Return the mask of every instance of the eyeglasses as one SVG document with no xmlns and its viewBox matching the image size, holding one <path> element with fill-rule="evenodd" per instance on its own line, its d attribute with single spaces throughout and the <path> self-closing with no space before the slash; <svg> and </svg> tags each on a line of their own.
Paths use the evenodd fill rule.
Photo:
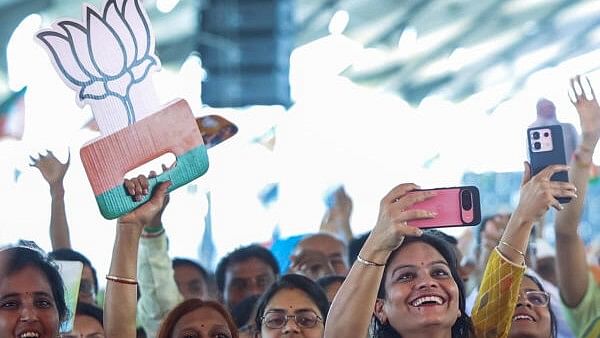
<svg viewBox="0 0 600 338">
<path fill-rule="evenodd" d="M 543 291 L 526 291 L 524 294 L 526 300 L 530 303 L 535 306 L 545 306 L 549 303 L 550 297 L 550 296 L 547 292 Z M 523 294 L 519 295 L 522 296 Z"/>
<path fill-rule="evenodd" d="M 299 311 L 292 315 L 286 315 L 284 312 L 276 311 L 266 313 L 261 319 L 262 323 L 268 328 L 273 329 L 281 329 L 287 324 L 289 319 L 293 318 L 295 322 L 299 327 L 304 328 L 314 328 L 318 322 L 323 322 L 323 318 L 319 316 L 314 312 L 309 310 Z"/>
</svg>

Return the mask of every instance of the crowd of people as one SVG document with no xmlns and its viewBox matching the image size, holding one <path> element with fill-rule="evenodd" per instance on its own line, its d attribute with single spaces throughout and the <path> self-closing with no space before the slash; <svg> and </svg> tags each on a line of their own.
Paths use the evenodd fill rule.
<svg viewBox="0 0 600 338">
<path fill-rule="evenodd" d="M 550 165 L 534 176 L 529 165 L 525 162 L 518 206 L 509 214 L 490 215 L 483 220 L 472 240 L 473 250 L 466 250 L 460 241 L 440 231 L 409 226 L 408 221 L 436 218 L 435 211 L 410 208 L 413 204 L 435 197 L 435 192 L 421 191 L 415 183 L 401 183 L 381 199 L 377 222 L 369 233 L 354 237 L 350 229 L 351 200 L 342 193 L 324 219 L 320 232 L 303 236 L 289 253 L 289 266 L 281 266 L 271 250 L 258 244 L 239 247 L 221 259 L 213 273 L 192 259 L 169 257 L 167 234 L 168 224 L 163 224 L 162 213 L 168 205 L 168 182 L 161 183 L 151 192 L 148 188 L 148 177 L 142 176 L 125 181 L 124 186 L 134 200 L 151 194 L 149 201 L 118 219 L 116 235 L 103 298 L 92 262 L 71 247 L 65 207 L 63 181 L 70 162 L 60 163 L 51 153 L 32 160 L 50 186 L 52 201 L 50 227 L 52 250 L 47 254 L 30 242 L 23 241 L 0 248 L 0 338 L 118 338 L 122 337 L 175 338 L 299 337 L 312 338 L 418 337 L 441 338 L 535 337 L 539 338 L 600 337 L 600 288 L 589 264 L 585 246 L 578 232 L 591 171 L 593 154 L 600 138 L 600 108 L 590 84 L 576 77 L 571 81 L 573 105 L 579 116 L 581 133 L 569 165 Z M 528 247 L 533 231 L 550 208 L 557 209 L 554 226 L 557 254 L 550 264 L 536 264 L 536 252 Z M 64 284 L 55 264 L 56 260 L 80 261 L 83 265 L 77 306 L 71 312 L 66 304 Z M 62 323 L 74 315 L 74 324 L 71 332 L 59 332 Z M 566 171 L 570 182 L 551 181 L 553 174 Z M 569 203 L 561 204 L 558 198 L 572 198 Z"/>
</svg>

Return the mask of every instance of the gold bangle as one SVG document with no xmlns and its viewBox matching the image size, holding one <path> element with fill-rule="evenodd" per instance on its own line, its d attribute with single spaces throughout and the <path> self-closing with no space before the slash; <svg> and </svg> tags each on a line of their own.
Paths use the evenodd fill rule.
<svg viewBox="0 0 600 338">
<path fill-rule="evenodd" d="M 386 265 L 384 264 L 378 263 L 364 259 L 358 255 L 357 256 L 357 261 L 367 266 L 372 266 L 381 267 Z"/>
<path fill-rule="evenodd" d="M 127 278 L 114 276 L 110 275 L 106 275 L 106 278 L 107 280 L 123 284 L 136 285 L 138 284 L 137 280 L 133 278 Z"/>
<path fill-rule="evenodd" d="M 502 244 L 516 252 L 524 258 L 525 258 L 525 254 L 521 251 L 516 248 L 508 243 L 504 241 L 501 241 L 498 243 Z"/>
</svg>

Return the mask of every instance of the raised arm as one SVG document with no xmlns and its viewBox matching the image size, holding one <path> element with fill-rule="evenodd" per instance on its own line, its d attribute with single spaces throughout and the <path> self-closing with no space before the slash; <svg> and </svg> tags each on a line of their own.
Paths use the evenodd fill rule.
<svg viewBox="0 0 600 338">
<path fill-rule="evenodd" d="M 405 210 L 416 202 L 423 201 L 436 193 L 424 191 L 409 195 L 406 193 L 419 188 L 414 184 L 401 184 L 393 189 L 381 200 L 378 221 L 359 254 L 359 259 L 355 262 L 335 298 L 331 306 L 326 323 L 324 337 L 328 338 L 347 337 L 366 337 L 376 301 L 378 289 L 383 275 L 385 264 L 391 253 L 400 246 L 406 235 L 413 236 L 419 235 L 423 232 L 417 228 L 408 226 L 406 222 L 415 219 L 433 218 L 435 214 L 422 210 Z"/>
<path fill-rule="evenodd" d="M 340 187 L 335 191 L 334 202 L 330 209 L 327 210 L 322 220 L 320 231 L 329 232 L 341 236 L 347 243 L 354 237 L 350 225 L 350 219 L 352 212 L 353 205 L 352 200 L 343 187 Z"/>
<path fill-rule="evenodd" d="M 500 338 L 507 337 L 512 323 L 512 318 L 518 298 L 521 281 L 525 270 L 525 254 L 533 225 L 536 220 L 543 216 L 550 207 L 561 210 L 561 206 L 557 199 L 559 197 L 571 197 L 573 201 L 577 199 L 574 186 L 569 183 L 551 181 L 550 179 L 556 172 L 568 170 L 566 165 L 555 165 L 547 167 L 535 176 L 531 177 L 530 167 L 526 162 L 520 193 L 519 204 L 511 216 L 500 240 L 488 259 L 477 299 L 473 309 L 472 318 L 478 338 L 492 336 Z M 501 284 L 497 281 L 509 281 Z"/>
<path fill-rule="evenodd" d="M 162 222 L 162 214 L 169 200 L 169 196 L 167 194 L 162 208 L 153 219 L 150 225 L 144 228 L 140 242 L 138 257 L 138 274 L 141 296 L 137 304 L 139 322 L 149 338 L 156 337 L 160 324 L 167 313 L 183 300 L 175 282 L 171 258 L 168 255 L 168 240 Z M 149 177 L 153 176 L 152 172 Z"/>
<path fill-rule="evenodd" d="M 575 98 L 571 96 L 571 100 L 579 115 L 582 133 L 581 142 L 577 149 L 569 171 L 569 179 L 576 187 L 579 198 L 565 205 L 564 210 L 558 213 L 555 221 L 556 249 L 558 253 L 569 253 L 557 255 L 557 270 L 558 282 L 561 296 L 565 304 L 570 307 L 576 307 L 582 300 L 588 288 L 588 271 L 584 243 L 578 235 L 577 229 L 581 219 L 592 163 L 592 157 L 600 136 L 600 109 L 589 80 L 586 81 L 591 91 L 592 96 L 589 100 L 584 93 L 581 78 L 578 76 L 570 81 Z"/>
<path fill-rule="evenodd" d="M 43 177 L 48 183 L 50 188 L 51 200 L 50 235 L 53 250 L 65 248 L 71 248 L 69 229 L 67 221 L 65 209 L 63 180 L 70 164 L 70 152 L 66 163 L 62 163 L 54 156 L 52 152 L 48 150 L 46 155 L 40 155 L 38 159 L 30 156 L 32 163 L 29 165 L 39 169 Z"/>
<path fill-rule="evenodd" d="M 153 192 L 153 197 L 143 205 L 118 220 L 116 236 L 109 273 L 107 277 L 107 284 L 104 307 L 104 327 L 107 337 L 114 338 L 127 338 L 136 337 L 136 332 L 137 276 L 137 257 L 139 240 L 144 227 L 151 224 L 152 220 L 162 209 L 169 182 L 164 182 L 157 186 Z M 142 182 L 142 190 L 144 185 Z"/>
</svg>

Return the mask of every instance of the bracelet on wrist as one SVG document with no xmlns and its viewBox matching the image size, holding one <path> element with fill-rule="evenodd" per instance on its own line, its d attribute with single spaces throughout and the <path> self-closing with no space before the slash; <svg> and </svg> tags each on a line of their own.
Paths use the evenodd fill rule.
<svg viewBox="0 0 600 338">
<path fill-rule="evenodd" d="M 110 275 L 106 275 L 106 279 L 109 281 L 116 282 L 116 283 L 132 285 L 136 285 L 138 284 L 137 279 L 133 278 L 129 278 L 121 277 Z"/>
<path fill-rule="evenodd" d="M 510 244 L 504 241 L 500 241 L 499 244 L 501 244 L 505 246 L 513 251 L 517 253 L 525 259 L 525 253 L 519 250 Z"/>
<path fill-rule="evenodd" d="M 385 263 L 379 263 L 364 259 L 359 255 L 357 255 L 357 261 L 362 264 L 368 266 L 382 267 L 385 266 Z"/>
</svg>

